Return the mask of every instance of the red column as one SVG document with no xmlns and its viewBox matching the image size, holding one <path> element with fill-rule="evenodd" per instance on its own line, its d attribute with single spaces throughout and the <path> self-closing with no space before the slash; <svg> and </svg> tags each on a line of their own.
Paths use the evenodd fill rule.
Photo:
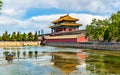
<svg viewBox="0 0 120 75">
<path fill-rule="evenodd" d="M 64 28 L 62 28 L 62 31 L 64 31 Z"/>
</svg>

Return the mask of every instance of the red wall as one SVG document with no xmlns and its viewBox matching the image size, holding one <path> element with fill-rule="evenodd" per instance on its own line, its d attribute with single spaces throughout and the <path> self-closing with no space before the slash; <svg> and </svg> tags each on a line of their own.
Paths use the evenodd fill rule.
<svg viewBox="0 0 120 75">
<path fill-rule="evenodd" d="M 49 42 L 47 43 L 52 42 L 88 42 L 88 40 L 84 37 L 86 36 L 81 36 L 77 38 L 65 38 L 53 39 L 46 39 L 46 42 Z"/>
<path fill-rule="evenodd" d="M 81 36 L 77 38 L 77 42 L 88 42 L 88 40 L 84 37 L 86 36 Z"/>
<path fill-rule="evenodd" d="M 77 42 L 77 38 L 65 38 L 63 39 L 47 39 L 46 42 Z"/>
</svg>

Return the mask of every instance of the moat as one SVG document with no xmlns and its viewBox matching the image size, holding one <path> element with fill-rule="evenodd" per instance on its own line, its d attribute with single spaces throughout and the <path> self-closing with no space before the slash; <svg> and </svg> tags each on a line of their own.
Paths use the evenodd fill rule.
<svg viewBox="0 0 120 75">
<path fill-rule="evenodd" d="M 75 48 L 54 47 L 49 46 L 27 46 L 23 47 L 12 47 L 0 48 L 0 75 L 120 75 L 120 52 L 114 51 L 115 52 L 111 51 L 95 50 L 87 50 Z M 5 59 L 5 56 L 8 52 L 12 52 L 14 55 L 13 63 L 9 64 Z"/>
</svg>

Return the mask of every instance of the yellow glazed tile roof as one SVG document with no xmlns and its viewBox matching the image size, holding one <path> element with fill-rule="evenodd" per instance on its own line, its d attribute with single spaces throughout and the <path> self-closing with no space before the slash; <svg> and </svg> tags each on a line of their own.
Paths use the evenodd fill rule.
<svg viewBox="0 0 120 75">
<path fill-rule="evenodd" d="M 68 14 L 64 16 L 62 16 L 58 19 L 52 22 L 53 23 L 57 23 L 64 20 L 69 21 L 76 21 L 80 20 L 69 16 L 69 14 Z"/>
<path fill-rule="evenodd" d="M 73 24 L 59 24 L 51 26 L 48 28 L 52 28 L 60 26 L 81 26 L 82 24 L 75 23 Z"/>
</svg>

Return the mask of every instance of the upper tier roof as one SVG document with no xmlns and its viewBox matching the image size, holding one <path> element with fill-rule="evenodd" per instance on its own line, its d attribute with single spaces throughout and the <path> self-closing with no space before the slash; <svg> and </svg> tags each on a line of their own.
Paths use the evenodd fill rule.
<svg viewBox="0 0 120 75">
<path fill-rule="evenodd" d="M 75 23 L 73 24 L 58 24 L 48 27 L 51 28 L 52 28 L 60 26 L 81 26 L 81 24 Z"/>
<path fill-rule="evenodd" d="M 67 15 L 63 16 L 62 16 L 58 19 L 52 22 L 53 23 L 57 23 L 63 21 L 63 20 L 68 21 L 78 21 L 80 19 L 72 18 L 71 15 L 70 17 L 68 13 Z"/>
</svg>

